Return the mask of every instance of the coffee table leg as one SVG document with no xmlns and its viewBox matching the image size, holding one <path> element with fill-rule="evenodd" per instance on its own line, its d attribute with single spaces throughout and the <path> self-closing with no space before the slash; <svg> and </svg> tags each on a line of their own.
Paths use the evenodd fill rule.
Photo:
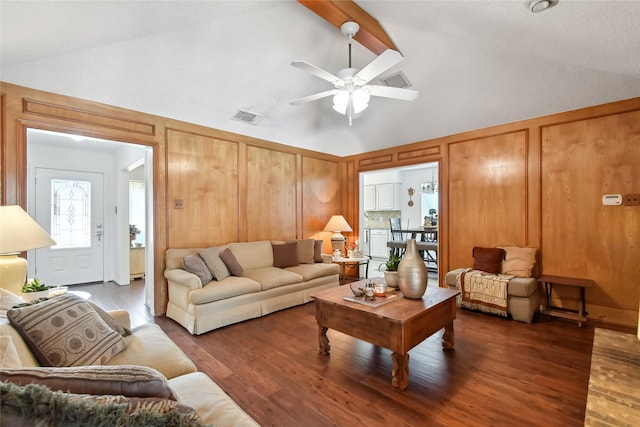
<svg viewBox="0 0 640 427">
<path fill-rule="evenodd" d="M 317 325 L 319 326 L 318 336 L 319 344 L 319 352 L 322 354 L 329 354 L 330 350 L 330 346 L 328 338 L 326 334 L 328 329 L 328 328 L 321 325 Z"/>
<path fill-rule="evenodd" d="M 403 390 L 407 388 L 408 384 L 409 368 L 408 370 L 409 360 L 409 354 L 407 353 L 404 354 L 393 352 L 391 356 L 393 361 L 392 380 L 392 385 L 398 389 Z"/>
<path fill-rule="evenodd" d="M 443 349 L 447 350 L 449 349 L 453 349 L 454 347 L 454 337 L 455 339 L 454 332 L 453 321 L 451 321 L 445 326 L 445 330 L 443 336 L 442 343 Z"/>
</svg>

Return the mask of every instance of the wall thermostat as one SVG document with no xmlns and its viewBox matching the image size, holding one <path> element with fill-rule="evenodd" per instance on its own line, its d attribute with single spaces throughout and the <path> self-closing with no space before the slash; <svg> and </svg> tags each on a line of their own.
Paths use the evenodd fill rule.
<svg viewBox="0 0 640 427">
<path fill-rule="evenodd" d="M 602 204 L 605 205 L 622 205 L 622 195 L 620 194 L 606 194 L 602 196 Z"/>
</svg>

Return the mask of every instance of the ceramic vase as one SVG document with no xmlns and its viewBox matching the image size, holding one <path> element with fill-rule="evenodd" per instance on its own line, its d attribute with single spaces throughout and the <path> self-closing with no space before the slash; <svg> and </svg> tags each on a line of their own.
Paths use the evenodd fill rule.
<svg viewBox="0 0 640 427">
<path fill-rule="evenodd" d="M 388 287 L 394 288 L 398 288 L 398 281 L 399 283 L 398 275 L 397 271 L 384 271 L 385 282 Z"/>
<path fill-rule="evenodd" d="M 398 267 L 399 284 L 399 288 L 405 298 L 414 299 L 421 299 L 425 292 L 427 287 L 428 274 L 426 266 L 423 259 L 420 256 L 416 248 L 416 243 L 415 239 L 407 239 L 406 251 Z"/>
</svg>

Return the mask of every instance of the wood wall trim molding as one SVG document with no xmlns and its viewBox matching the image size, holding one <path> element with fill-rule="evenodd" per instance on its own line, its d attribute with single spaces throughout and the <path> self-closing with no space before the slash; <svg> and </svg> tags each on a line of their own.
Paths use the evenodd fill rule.
<svg viewBox="0 0 640 427">
<path fill-rule="evenodd" d="M 378 155 L 379 156 L 361 158 L 356 161 L 359 167 L 359 170 L 376 169 L 380 169 L 380 165 L 384 165 L 393 161 L 393 154 L 387 153 L 388 154 Z"/>
<path fill-rule="evenodd" d="M 91 125 L 113 130 L 149 136 L 155 136 L 156 132 L 155 125 L 151 123 L 145 123 L 86 110 L 68 107 L 27 98 L 23 98 L 23 112 L 36 115 Z"/>
<path fill-rule="evenodd" d="M 438 146 L 434 146 L 414 149 L 402 151 L 398 151 L 397 156 L 399 162 L 410 161 L 414 163 L 418 162 L 419 163 L 427 161 L 434 156 L 440 155 L 441 149 L 439 145 Z"/>
<path fill-rule="evenodd" d="M 298 0 L 298 2 L 305 6 L 334 26 L 339 29 L 345 22 L 352 21 L 358 23 L 360 28 L 354 39 L 378 56 L 387 49 L 399 50 L 376 19 L 351 0 Z"/>
</svg>

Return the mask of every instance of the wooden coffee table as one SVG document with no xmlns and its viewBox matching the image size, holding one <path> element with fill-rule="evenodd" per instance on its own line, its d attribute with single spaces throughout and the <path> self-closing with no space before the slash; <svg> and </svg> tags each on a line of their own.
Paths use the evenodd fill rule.
<svg viewBox="0 0 640 427">
<path fill-rule="evenodd" d="M 442 328 L 446 329 L 441 343 L 444 349 L 454 349 L 454 332 L 453 321 L 456 316 L 456 297 L 461 291 L 430 286 L 421 300 L 406 299 L 399 295 L 397 299 L 377 307 L 371 307 L 342 299 L 346 295 L 352 296 L 349 287 L 337 287 L 314 293 L 316 309 L 316 318 L 319 328 L 318 336 L 320 353 L 329 354 L 330 346 L 326 331 L 330 328 L 368 342 L 391 350 L 393 363 L 392 378 L 392 386 L 402 390 L 408 386 L 409 350 Z M 354 288 L 365 286 L 363 281 L 352 283 Z"/>
</svg>

